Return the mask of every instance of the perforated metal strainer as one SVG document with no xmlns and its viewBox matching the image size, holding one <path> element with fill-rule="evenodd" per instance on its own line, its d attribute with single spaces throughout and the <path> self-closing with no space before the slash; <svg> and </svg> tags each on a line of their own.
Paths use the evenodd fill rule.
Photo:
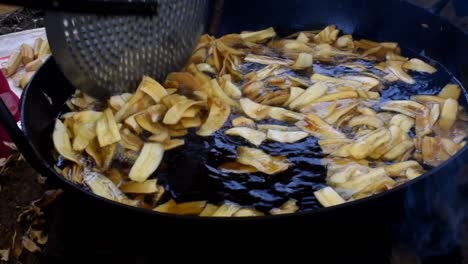
<svg viewBox="0 0 468 264">
<path fill-rule="evenodd" d="M 206 20 L 208 0 L 152 0 L 158 3 L 157 14 L 151 15 L 123 15 L 83 14 L 53 11 L 47 12 L 45 20 L 47 34 L 53 55 L 64 74 L 75 87 L 91 95 L 102 99 L 114 94 L 133 91 L 141 80 L 143 75 L 148 75 L 158 80 L 162 80 L 168 72 L 179 70 L 186 62 L 203 31 Z"/>
</svg>

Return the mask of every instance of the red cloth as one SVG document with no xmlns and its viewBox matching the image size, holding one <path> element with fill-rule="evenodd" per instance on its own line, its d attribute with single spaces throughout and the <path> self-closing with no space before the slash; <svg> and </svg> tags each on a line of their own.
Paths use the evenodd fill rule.
<svg viewBox="0 0 468 264">
<path fill-rule="evenodd" d="M 0 97 L 8 108 L 10 112 L 14 117 L 17 122 L 20 116 L 19 105 L 19 99 L 11 90 L 9 86 L 8 82 L 2 72 L 0 70 Z M 11 152 L 11 148 L 4 144 L 4 142 L 11 142 L 11 140 L 4 128 L 0 126 L 0 158 L 7 157 Z"/>
</svg>

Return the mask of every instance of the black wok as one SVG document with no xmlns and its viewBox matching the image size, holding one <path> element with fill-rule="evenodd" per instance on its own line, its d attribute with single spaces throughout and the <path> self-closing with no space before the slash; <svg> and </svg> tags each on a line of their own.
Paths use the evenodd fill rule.
<svg viewBox="0 0 468 264">
<path fill-rule="evenodd" d="M 127 206 L 103 199 L 68 182 L 53 169 L 52 144 L 51 135 L 52 125 L 67 98 L 75 91 L 62 74 L 52 58 L 40 68 L 22 95 L 21 109 L 23 133 L 19 130 L 3 104 L 0 103 L 2 122 L 18 147 L 31 165 L 54 184 L 66 189 L 65 196 L 71 197 L 63 207 L 65 218 L 70 224 L 63 239 L 78 248 L 71 246 L 60 249 L 71 254 L 78 253 L 82 258 L 87 249 L 92 251 L 108 244 L 113 255 L 125 256 L 131 249 L 144 252 L 143 248 L 179 248 L 200 246 L 200 241 L 204 239 L 203 248 L 233 246 L 258 252 L 258 245 L 265 245 L 270 250 L 261 252 L 268 255 L 278 254 L 270 249 L 282 249 L 282 253 L 296 246 L 295 254 L 317 254 L 331 249 L 340 253 L 328 256 L 372 255 L 385 254 L 392 244 L 401 239 L 420 250 L 426 249 L 418 240 L 411 239 L 412 232 L 423 232 L 421 228 L 430 228 L 422 225 L 420 218 L 428 215 L 435 217 L 441 204 L 455 205 L 460 199 L 459 186 L 464 184 L 464 166 L 468 159 L 467 146 L 442 165 L 414 180 L 384 193 L 346 204 L 329 208 L 289 215 L 239 219 L 216 219 L 166 215 Z M 329 24 L 336 24 L 342 31 L 377 41 L 397 41 L 401 46 L 440 62 L 464 84 L 468 86 L 468 37 L 446 21 L 424 10 L 402 1 L 394 0 L 381 1 L 367 0 L 288 1 L 246 0 L 225 1 L 222 15 L 215 28 L 217 36 L 247 30 L 256 30 L 271 26 L 286 34 L 294 31 L 316 29 Z M 464 90 L 459 104 L 468 106 L 466 94 Z M 143 243 L 144 238 L 151 238 L 151 243 Z M 159 249 L 157 254 L 170 254 Z M 309 249 L 300 252 L 301 245 Z M 238 238 L 240 243 L 231 243 Z M 438 239 L 445 239 L 441 234 Z"/>
</svg>

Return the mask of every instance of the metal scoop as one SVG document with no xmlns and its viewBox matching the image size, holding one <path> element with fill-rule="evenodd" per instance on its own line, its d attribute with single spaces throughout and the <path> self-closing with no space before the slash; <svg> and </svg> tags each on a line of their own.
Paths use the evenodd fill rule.
<svg viewBox="0 0 468 264">
<path fill-rule="evenodd" d="M 75 87 L 96 98 L 104 99 L 111 95 L 134 90 L 145 74 L 161 81 L 169 72 L 178 70 L 183 67 L 204 30 L 208 6 L 208 0 L 149 0 L 145 1 L 113 0 L 108 1 L 100 0 L 77 1 L 61 0 L 2 0 L 11 4 L 42 8 L 48 10 L 45 19 L 46 30 L 53 56 L 64 74 Z"/>
</svg>

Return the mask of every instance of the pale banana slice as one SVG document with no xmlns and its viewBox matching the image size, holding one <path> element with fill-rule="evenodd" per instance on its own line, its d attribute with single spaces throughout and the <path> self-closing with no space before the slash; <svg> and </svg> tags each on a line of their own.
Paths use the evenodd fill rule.
<svg viewBox="0 0 468 264">
<path fill-rule="evenodd" d="M 406 115 L 402 114 L 395 114 L 390 121 L 390 125 L 392 125 L 400 127 L 403 131 L 408 132 L 409 132 L 414 125 L 415 122 L 414 119 Z"/>
<path fill-rule="evenodd" d="M 404 62 L 400 61 L 387 61 L 387 69 L 396 76 L 402 81 L 408 84 L 414 84 L 415 82 L 415 80 L 402 69 Z"/>
<path fill-rule="evenodd" d="M 246 127 L 255 128 L 255 123 L 253 120 L 243 116 L 240 116 L 233 119 L 232 118 L 231 124 L 235 127 Z"/>
<path fill-rule="evenodd" d="M 232 215 L 235 217 L 245 217 L 260 216 L 264 216 L 264 214 L 263 213 L 252 208 L 242 208 L 237 211 L 237 212 Z"/>
<path fill-rule="evenodd" d="M 78 153 L 73 150 L 72 147 L 69 135 L 68 134 L 67 129 L 63 123 L 58 119 L 57 119 L 55 123 L 55 127 L 52 135 L 54 146 L 58 153 L 64 157 L 64 158 L 79 164 L 79 158 Z"/>
<path fill-rule="evenodd" d="M 438 123 L 440 127 L 447 130 L 451 128 L 455 122 L 457 118 L 458 108 L 459 107 L 458 103 L 459 102 L 454 99 L 450 98 L 445 101 L 445 102 L 442 108 L 442 109 Z"/>
<path fill-rule="evenodd" d="M 294 86 L 290 88 L 289 93 L 290 93 L 289 96 L 288 100 L 283 104 L 283 106 L 287 106 L 289 105 L 302 94 L 305 92 L 305 89 L 298 87 L 294 87 Z"/>
<path fill-rule="evenodd" d="M 318 143 L 322 150 L 325 154 L 329 154 L 332 153 L 342 146 L 345 145 L 351 144 L 353 142 L 351 139 L 343 138 L 333 138 L 329 139 L 323 139 L 318 141 Z"/>
<path fill-rule="evenodd" d="M 447 84 L 447 85 L 443 87 L 443 89 L 439 92 L 438 96 L 445 99 L 451 98 L 457 100 L 459 99 L 461 93 L 461 89 L 459 85 L 455 84 Z"/>
<path fill-rule="evenodd" d="M 439 104 L 433 104 L 430 109 L 429 118 L 429 123 L 431 127 L 435 125 L 435 124 L 438 120 L 440 115 L 440 108 L 441 108 Z"/>
<path fill-rule="evenodd" d="M 181 203 L 177 204 L 174 200 L 169 200 L 169 201 L 165 203 L 160 205 L 153 209 L 155 211 L 166 213 L 176 214 L 181 215 L 199 215 L 204 209 L 206 205 L 206 201 L 194 201 Z"/>
<path fill-rule="evenodd" d="M 382 168 L 374 168 L 376 169 L 371 169 L 368 173 L 355 177 L 352 179 L 342 184 L 338 185 L 341 188 L 350 190 L 356 193 L 362 190 L 368 186 L 369 185 L 383 178 L 388 177 L 386 171 Z"/>
<path fill-rule="evenodd" d="M 397 112 L 404 114 L 410 117 L 414 118 L 419 114 L 425 111 L 427 111 L 427 108 L 423 105 L 419 103 L 413 101 L 407 100 L 394 100 L 392 101 L 388 101 L 384 103 L 381 107 L 381 109 Z"/>
<path fill-rule="evenodd" d="M 348 106 L 344 106 L 338 109 L 337 109 L 328 116 L 325 119 L 326 122 L 330 124 L 335 124 L 339 119 L 352 111 L 360 104 L 356 103 L 355 103 Z"/>
<path fill-rule="evenodd" d="M 241 209 L 241 208 L 239 205 L 231 203 L 226 203 L 222 205 L 210 216 L 215 217 L 229 217 L 234 215 L 237 211 Z"/>
<path fill-rule="evenodd" d="M 217 211 L 219 207 L 215 205 L 211 204 L 206 204 L 205 208 L 203 210 L 199 215 L 199 216 L 204 217 L 211 216 Z"/>
<path fill-rule="evenodd" d="M 406 140 L 401 142 L 392 149 L 383 155 L 383 159 L 388 160 L 394 160 L 398 158 L 399 156 L 404 154 L 405 152 L 414 147 L 414 144 L 412 140 Z"/>
<path fill-rule="evenodd" d="M 148 76 L 144 76 L 137 90 L 140 90 L 148 95 L 157 103 L 164 97 L 168 94 L 166 90 L 160 83 L 153 79 Z"/>
<path fill-rule="evenodd" d="M 207 118 L 203 124 L 202 124 L 197 132 L 197 135 L 204 136 L 208 136 L 216 131 L 221 128 L 228 118 L 231 112 L 230 106 L 222 101 L 216 98 L 214 98 L 211 104 L 209 114 Z"/>
<path fill-rule="evenodd" d="M 315 196 L 322 206 L 327 207 L 328 207 L 344 203 L 345 201 L 333 188 L 329 187 L 324 188 L 314 192 Z"/>
<path fill-rule="evenodd" d="M 268 130 L 287 131 L 300 131 L 301 129 L 297 127 L 293 126 L 287 126 L 272 124 L 258 124 L 257 127 L 258 130 L 266 133 Z"/>
<path fill-rule="evenodd" d="M 130 193 L 147 194 L 154 193 L 158 191 L 157 180 L 155 179 L 150 179 L 152 180 L 147 180 L 143 182 L 129 182 L 125 183 L 120 186 L 120 190 L 125 193 Z"/>
<path fill-rule="evenodd" d="M 246 115 L 251 118 L 255 120 L 260 120 L 266 118 L 268 115 L 271 107 L 259 104 L 253 101 L 248 98 L 243 98 L 239 100 L 241 107 L 241 108 Z"/>
<path fill-rule="evenodd" d="M 321 82 L 318 82 L 313 85 L 309 87 L 302 93 L 289 103 L 289 107 L 292 109 L 298 109 L 310 103 L 324 95 L 328 89 L 326 85 Z"/>
<path fill-rule="evenodd" d="M 411 99 L 417 102 L 422 104 L 435 103 L 442 105 L 446 102 L 444 101 L 448 98 L 439 97 L 441 96 L 427 95 L 414 95 L 410 97 L 412 98 Z"/>
<path fill-rule="evenodd" d="M 320 139 L 341 138 L 347 138 L 344 134 L 337 130 L 332 127 L 323 120 L 313 113 L 309 113 L 305 119 L 297 122 L 296 126 L 300 128 L 314 136 Z"/>
<path fill-rule="evenodd" d="M 368 91 L 380 86 L 380 81 L 377 79 L 369 76 L 357 75 L 345 75 L 347 76 L 342 76 L 341 79 L 355 81 L 356 81 L 362 84 L 357 88 L 359 88 Z"/>
<path fill-rule="evenodd" d="M 301 140 L 305 138 L 309 135 L 307 132 L 301 131 L 286 131 L 272 130 L 268 130 L 266 137 L 270 140 L 283 143 L 293 143 Z"/>
<path fill-rule="evenodd" d="M 312 54 L 306 53 L 299 53 L 299 54 L 296 60 L 290 67 L 293 69 L 298 70 L 307 68 L 312 66 L 313 62 L 313 58 Z"/>
<path fill-rule="evenodd" d="M 458 151 L 460 147 L 459 145 L 454 143 L 451 139 L 445 138 L 441 138 L 440 141 L 440 143 L 443 148 L 448 154 L 452 156 Z"/>
<path fill-rule="evenodd" d="M 402 65 L 403 68 L 410 70 L 421 72 L 429 73 L 431 74 L 436 72 L 438 70 L 437 69 L 421 60 L 416 58 L 413 58 L 408 61 L 404 62 Z"/>
<path fill-rule="evenodd" d="M 357 139 L 355 143 L 354 142 L 349 150 L 349 155 L 356 159 L 362 159 L 368 156 L 377 148 L 382 145 L 391 140 L 391 134 L 389 130 L 385 128 L 379 128 L 372 132 L 367 134 L 364 136 Z"/>
<path fill-rule="evenodd" d="M 136 161 L 132 167 L 129 174 L 129 178 L 137 182 L 144 182 L 159 166 L 164 154 L 164 149 L 162 145 L 158 143 L 145 143 Z"/>
<path fill-rule="evenodd" d="M 280 207 L 278 208 L 274 208 L 270 210 L 270 214 L 275 215 L 287 214 L 296 212 L 300 209 L 299 208 L 296 203 L 298 201 L 291 199 L 287 201 Z"/>
<path fill-rule="evenodd" d="M 285 157 L 279 156 L 271 156 L 261 150 L 253 148 L 245 147 L 239 146 L 241 147 L 237 147 L 237 155 L 238 153 L 237 162 L 242 164 L 252 166 L 264 173 L 271 175 L 279 173 L 284 171 L 288 169 L 291 165 Z"/>
<path fill-rule="evenodd" d="M 238 36 L 241 36 L 239 37 L 246 41 L 260 43 L 258 42 L 263 42 L 264 40 L 272 38 L 276 36 L 276 34 L 275 30 L 271 27 L 270 27 L 263 30 L 251 32 L 246 32 L 242 33 Z"/>
<path fill-rule="evenodd" d="M 357 98 L 358 96 L 357 92 L 353 91 L 344 91 L 342 92 L 337 92 L 329 93 L 318 98 L 314 100 L 313 99 L 313 103 L 326 102 L 345 99 Z"/>
<path fill-rule="evenodd" d="M 121 140 L 120 132 L 113 114 L 111 109 L 107 108 L 104 112 L 104 116 L 96 122 L 96 132 L 100 147 L 103 147 L 117 142 Z"/>
<path fill-rule="evenodd" d="M 416 161 L 412 160 L 407 160 L 409 161 L 400 162 L 387 165 L 383 167 L 389 176 L 398 177 L 406 177 L 406 171 L 411 168 L 420 169 L 422 169 L 421 165 Z"/>
<path fill-rule="evenodd" d="M 235 136 L 239 136 L 245 139 L 255 146 L 259 146 L 267 137 L 267 135 L 263 132 L 251 128 L 245 127 L 235 127 L 227 130 L 225 132 L 226 135 Z"/>
<path fill-rule="evenodd" d="M 95 194 L 113 201 L 122 202 L 128 201 L 128 199 L 125 195 L 113 182 L 103 175 L 99 173 L 95 172 L 83 172 L 84 176 L 84 180 L 85 184 L 89 187 L 94 194 Z"/>
<path fill-rule="evenodd" d="M 166 113 L 164 117 L 163 122 L 164 124 L 173 125 L 178 123 L 181 118 L 182 118 L 185 111 L 191 107 L 194 106 L 204 104 L 200 101 L 196 101 L 188 99 L 184 100 L 182 100 L 173 105 Z"/>
<path fill-rule="evenodd" d="M 217 80 L 216 79 L 212 79 L 210 83 L 211 84 L 210 87 L 211 87 L 209 95 L 210 95 L 213 97 L 217 97 L 225 103 L 229 104 L 231 106 L 235 107 L 239 107 L 239 103 L 227 95 L 220 86 Z"/>
<path fill-rule="evenodd" d="M 167 151 L 184 145 L 185 144 L 185 140 L 183 139 L 169 139 L 171 140 L 166 140 L 161 143 L 164 148 L 165 151 Z"/>
</svg>

